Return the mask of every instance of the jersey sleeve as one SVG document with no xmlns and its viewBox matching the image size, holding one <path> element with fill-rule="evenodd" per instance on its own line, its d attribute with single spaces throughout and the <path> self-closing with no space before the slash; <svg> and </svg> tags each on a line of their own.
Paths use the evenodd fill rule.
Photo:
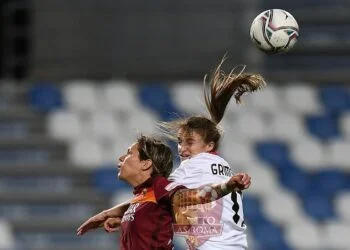
<svg viewBox="0 0 350 250">
<path fill-rule="evenodd" d="M 182 179 L 186 176 L 187 176 L 186 171 L 186 170 L 182 165 L 181 163 L 180 166 L 177 168 L 169 175 L 168 180 L 177 182 Z"/>
<path fill-rule="evenodd" d="M 162 200 L 170 203 L 172 197 L 176 192 L 177 191 L 181 189 L 185 189 L 186 187 L 179 183 L 173 181 L 169 181 L 168 179 L 161 177 L 156 179 L 153 185 L 153 188 L 156 200 L 158 202 Z"/>
</svg>

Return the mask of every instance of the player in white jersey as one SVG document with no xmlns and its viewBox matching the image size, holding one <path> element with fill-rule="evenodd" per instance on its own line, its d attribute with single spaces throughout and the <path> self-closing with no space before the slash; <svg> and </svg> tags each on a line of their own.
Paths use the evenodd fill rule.
<svg viewBox="0 0 350 250">
<path fill-rule="evenodd" d="M 264 79 L 258 74 L 242 73 L 244 69 L 236 74 L 233 69 L 229 74 L 225 74 L 221 69 L 222 62 L 214 72 L 209 80 L 210 84 L 210 92 L 204 87 L 204 95 L 207 108 L 210 114 L 210 118 L 202 116 L 193 116 L 188 118 L 160 124 L 164 130 L 163 133 L 168 137 L 178 142 L 178 149 L 180 157 L 182 161 L 181 165 L 171 174 L 170 178 L 188 187 L 198 187 L 207 183 L 214 183 L 218 181 L 223 181 L 229 178 L 233 172 L 227 162 L 217 154 L 222 132 L 218 125 L 223 118 L 227 105 L 233 95 L 239 104 L 241 95 L 247 92 L 252 92 L 262 88 L 266 85 Z M 192 210 L 184 211 L 184 217 L 187 217 L 187 221 L 194 225 L 193 231 L 187 232 L 189 247 L 193 249 L 205 250 L 210 249 L 218 249 L 243 250 L 247 249 L 247 242 L 246 238 L 242 204 L 242 197 L 240 193 L 233 192 L 233 196 L 226 196 L 212 209 L 204 209 L 201 214 L 200 208 L 194 215 Z M 78 230 L 84 233 L 89 230 L 97 227 L 104 223 L 105 230 L 109 232 L 115 231 L 121 220 L 112 217 L 120 217 L 125 209 L 118 205 L 96 215 L 85 222 Z M 208 224 L 214 224 L 212 228 L 207 227 Z M 200 233 L 207 232 L 206 236 Z M 203 216 L 204 213 L 209 216 Z"/>
<path fill-rule="evenodd" d="M 204 88 L 204 97 L 207 108 L 210 114 L 210 118 L 202 116 L 193 116 L 186 119 L 181 119 L 161 124 L 166 136 L 178 142 L 178 151 L 182 161 L 179 167 L 170 175 L 169 179 L 179 182 L 188 187 L 197 187 L 209 183 L 220 181 L 224 181 L 232 175 L 233 171 L 227 162 L 221 157 L 217 155 L 222 132 L 218 125 L 224 116 L 226 108 L 232 96 L 240 103 L 240 99 L 243 94 L 247 92 L 253 92 L 263 88 L 266 84 L 262 76 L 258 74 L 243 73 L 244 67 L 241 72 L 236 74 L 234 68 L 229 74 L 225 74 L 221 69 L 222 62 L 209 79 L 210 89 Z M 216 249 L 221 249 L 242 250 L 247 249 L 247 241 L 245 232 L 246 226 L 244 222 L 242 199 L 242 194 L 233 192 L 231 196 L 226 196 L 221 200 L 222 204 L 217 204 L 213 208 L 203 211 L 199 209 L 194 214 L 191 210 L 183 212 L 189 214 L 188 219 L 194 224 L 194 229 L 190 232 L 190 236 L 188 242 L 191 249 L 207 250 Z M 213 225 L 214 231 L 206 230 L 208 224 Z M 217 230 L 221 224 L 223 230 Z"/>
<path fill-rule="evenodd" d="M 246 227 L 244 220 L 242 202 L 242 196 L 241 192 L 236 192 L 225 196 L 221 202 L 214 201 L 214 206 L 201 214 L 200 212 L 192 216 L 202 218 L 192 227 L 195 227 L 194 232 L 198 228 L 199 233 L 198 237 L 193 237 L 186 242 L 194 249 L 206 250 L 217 249 L 243 249 L 247 249 L 247 240 L 245 232 Z M 180 183 L 189 188 L 193 188 L 208 184 L 226 181 L 234 174 L 228 163 L 221 157 L 215 154 L 203 152 L 181 162 L 180 166 L 169 176 L 169 180 Z M 214 231 L 216 235 L 210 237 L 205 235 L 206 231 L 202 229 L 206 225 L 215 225 L 219 229 Z M 195 139 L 201 138 L 199 135 L 195 135 Z M 214 233 L 209 231 L 212 235 Z"/>
</svg>

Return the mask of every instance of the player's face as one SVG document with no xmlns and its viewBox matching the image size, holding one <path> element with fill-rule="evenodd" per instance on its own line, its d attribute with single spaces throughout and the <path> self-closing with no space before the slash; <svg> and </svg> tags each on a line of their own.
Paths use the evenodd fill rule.
<svg viewBox="0 0 350 250">
<path fill-rule="evenodd" d="M 119 170 L 118 175 L 119 179 L 125 180 L 131 184 L 134 182 L 135 177 L 140 173 L 142 165 L 142 162 L 139 157 L 138 145 L 139 144 L 135 143 L 128 148 L 126 153 L 119 157 L 119 161 L 118 168 Z"/>
<path fill-rule="evenodd" d="M 178 151 L 181 161 L 192 157 L 200 153 L 207 152 L 209 152 L 213 150 L 214 144 L 213 142 L 207 143 L 204 142 L 203 138 L 200 134 L 195 131 L 193 131 L 190 133 L 185 133 L 181 128 L 178 133 Z"/>
</svg>

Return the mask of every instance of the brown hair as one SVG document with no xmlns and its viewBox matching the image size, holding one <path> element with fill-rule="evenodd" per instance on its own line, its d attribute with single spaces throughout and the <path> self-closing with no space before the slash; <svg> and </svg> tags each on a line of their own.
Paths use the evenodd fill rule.
<svg viewBox="0 0 350 250">
<path fill-rule="evenodd" d="M 210 115 L 210 119 L 204 116 L 192 116 L 188 118 L 175 120 L 175 121 L 159 123 L 159 126 L 165 136 L 174 140 L 177 140 L 177 134 L 180 128 L 186 133 L 190 133 L 194 130 L 202 136 L 205 143 L 214 142 L 214 150 L 217 150 L 222 132 L 218 126 L 224 115 L 227 106 L 233 95 L 237 103 L 241 103 L 241 96 L 248 91 L 250 93 L 261 89 L 265 87 L 266 83 L 263 77 L 259 74 L 247 73 L 242 73 L 245 69 L 245 65 L 242 65 L 241 72 L 235 73 L 238 66 L 233 68 L 228 74 L 222 70 L 222 66 L 225 60 L 225 56 L 209 78 L 209 89 L 207 86 L 207 77 L 204 78 L 204 98 L 207 109 Z"/>
<path fill-rule="evenodd" d="M 149 159 L 152 160 L 152 164 L 153 168 L 152 176 L 159 175 L 167 178 L 170 174 L 172 170 L 173 164 L 173 156 L 170 148 L 166 144 L 161 141 L 154 138 L 148 137 L 142 134 L 137 140 L 140 160 L 145 160 Z"/>
<path fill-rule="evenodd" d="M 243 72 L 246 66 L 241 64 L 242 70 L 238 74 L 234 72 L 239 66 L 235 67 L 227 74 L 220 69 L 225 59 L 224 58 L 211 76 L 209 80 L 210 86 L 210 91 L 209 93 L 208 88 L 204 87 L 204 93 L 205 103 L 208 110 L 210 114 L 212 121 L 217 124 L 221 121 L 224 115 L 227 106 L 232 96 L 234 96 L 236 103 L 241 103 L 241 97 L 244 93 L 248 92 L 250 93 L 261 89 L 265 87 L 266 83 L 264 79 L 260 74 L 244 73 Z M 206 76 L 203 83 L 206 85 Z"/>
</svg>

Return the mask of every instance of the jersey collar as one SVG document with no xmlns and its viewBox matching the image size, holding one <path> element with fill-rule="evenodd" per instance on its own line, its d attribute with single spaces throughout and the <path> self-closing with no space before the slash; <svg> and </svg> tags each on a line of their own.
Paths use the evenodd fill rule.
<svg viewBox="0 0 350 250">
<path fill-rule="evenodd" d="M 134 188 L 133 192 L 135 195 L 140 193 L 146 188 L 148 188 L 152 186 L 153 182 L 154 181 L 152 177 L 151 177 L 148 179 L 143 183 L 135 187 Z"/>
</svg>

